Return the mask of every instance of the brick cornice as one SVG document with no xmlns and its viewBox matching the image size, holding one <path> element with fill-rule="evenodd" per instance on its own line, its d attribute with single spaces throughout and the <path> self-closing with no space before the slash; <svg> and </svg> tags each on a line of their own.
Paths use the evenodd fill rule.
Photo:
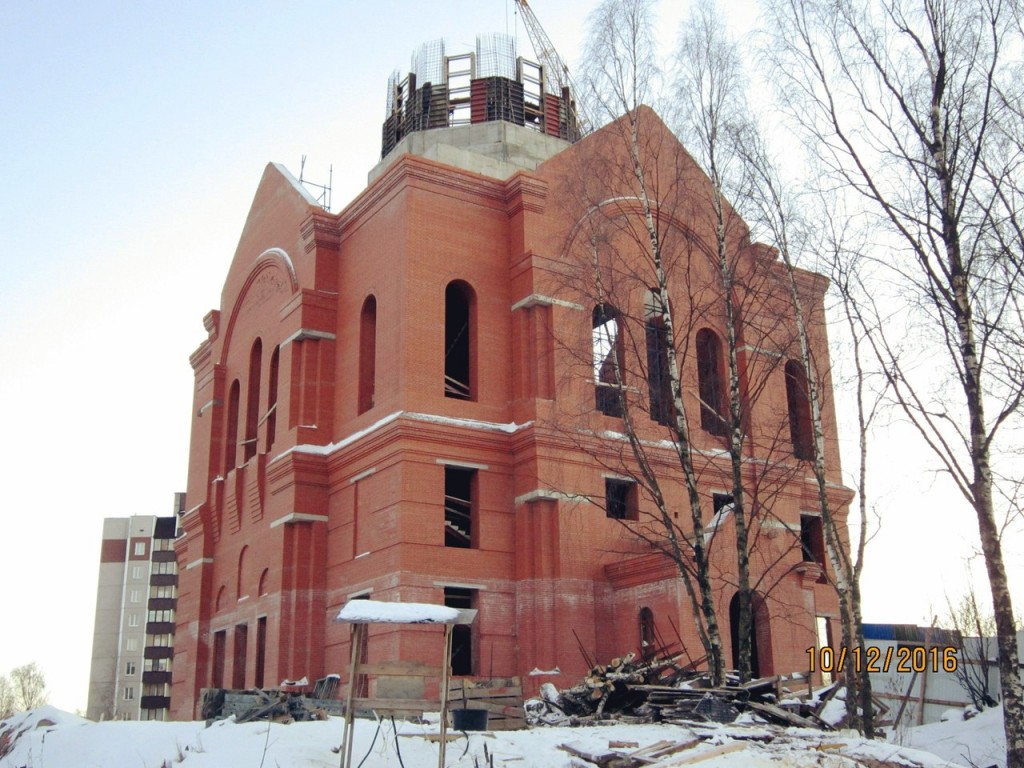
<svg viewBox="0 0 1024 768">
<path fill-rule="evenodd" d="M 314 210 L 300 226 L 300 234 L 303 239 L 305 252 L 309 253 L 316 249 L 332 251 L 340 250 L 341 226 L 339 217 L 326 211 L 320 210 Z"/>
<path fill-rule="evenodd" d="M 510 216 L 526 211 L 537 213 L 544 213 L 549 185 L 542 178 L 519 171 L 506 182 L 506 199 L 507 211 Z"/>
</svg>

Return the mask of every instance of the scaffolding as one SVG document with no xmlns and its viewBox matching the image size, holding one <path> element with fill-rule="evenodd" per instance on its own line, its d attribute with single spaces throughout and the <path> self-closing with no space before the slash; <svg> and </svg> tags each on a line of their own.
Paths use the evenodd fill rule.
<svg viewBox="0 0 1024 768">
<path fill-rule="evenodd" d="M 503 121 L 532 128 L 542 133 L 570 141 L 580 138 L 569 88 L 553 93 L 545 89 L 547 74 L 544 67 L 516 55 L 515 40 L 507 34 L 495 33 L 488 35 L 477 35 L 475 52 L 447 55 L 443 39 L 425 43 L 412 54 L 410 72 L 403 78 L 397 70 L 388 79 L 387 110 L 382 129 L 382 158 L 390 153 L 404 137 L 412 132 L 486 122 Z"/>
</svg>

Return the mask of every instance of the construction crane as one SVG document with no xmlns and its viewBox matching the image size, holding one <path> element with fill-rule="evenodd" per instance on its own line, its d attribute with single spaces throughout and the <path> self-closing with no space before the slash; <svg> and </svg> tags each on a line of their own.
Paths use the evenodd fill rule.
<svg viewBox="0 0 1024 768">
<path fill-rule="evenodd" d="M 578 92 L 567 67 L 526 0 L 515 0 L 522 14 L 529 38 L 544 69 L 546 88 L 560 96 L 568 89 L 569 98 L 574 100 Z M 580 133 L 584 135 L 590 132 L 591 124 L 583 108 L 572 103 L 567 105 L 570 110 L 575 109 Z"/>
</svg>

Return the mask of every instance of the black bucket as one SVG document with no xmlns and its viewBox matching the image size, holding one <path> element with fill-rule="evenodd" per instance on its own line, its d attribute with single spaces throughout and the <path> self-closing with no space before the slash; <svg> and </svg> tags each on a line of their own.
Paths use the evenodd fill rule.
<svg viewBox="0 0 1024 768">
<path fill-rule="evenodd" d="M 488 711 L 483 709 L 452 709 L 453 723 L 453 729 L 459 731 L 486 731 L 488 722 Z"/>
</svg>

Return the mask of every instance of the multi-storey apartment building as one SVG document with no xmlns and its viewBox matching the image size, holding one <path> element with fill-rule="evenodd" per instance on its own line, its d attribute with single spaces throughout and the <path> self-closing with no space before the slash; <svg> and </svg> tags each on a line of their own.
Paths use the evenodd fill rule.
<svg viewBox="0 0 1024 768">
<path fill-rule="evenodd" d="M 136 516 L 104 519 L 87 713 L 90 719 L 133 719 L 164 720 L 168 715 L 174 639 L 178 573 L 174 547 L 178 518 L 184 504 L 184 494 L 176 494 L 174 516 Z"/>
</svg>

